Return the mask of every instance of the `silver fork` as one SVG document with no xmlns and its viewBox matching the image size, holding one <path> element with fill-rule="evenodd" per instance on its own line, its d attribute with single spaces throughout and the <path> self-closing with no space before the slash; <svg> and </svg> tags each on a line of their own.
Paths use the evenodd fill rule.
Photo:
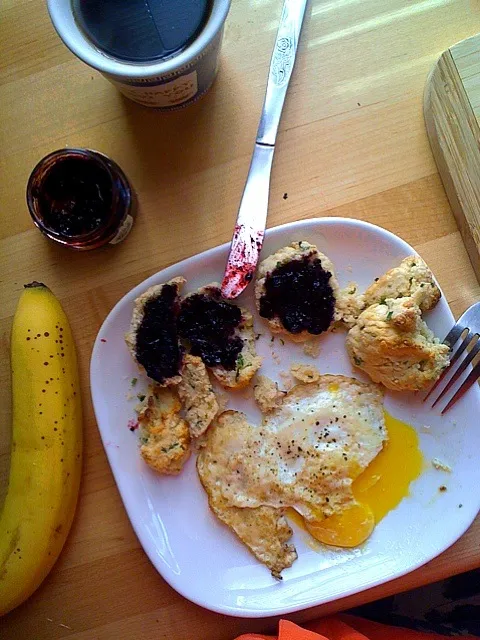
<svg viewBox="0 0 480 640">
<path fill-rule="evenodd" d="M 467 309 L 444 339 L 444 344 L 448 345 L 452 354 L 450 358 L 450 363 L 425 397 L 424 402 L 435 391 L 450 372 L 454 372 L 441 392 L 433 403 L 432 408 L 440 401 L 470 365 L 480 351 L 480 302 L 477 302 Z M 473 367 L 473 368 L 441 412 L 442 415 L 448 411 L 468 390 L 480 377 L 480 358 Z M 455 346 L 460 339 L 461 341 L 457 349 L 453 352 Z M 466 352 L 462 360 L 460 357 Z"/>
</svg>

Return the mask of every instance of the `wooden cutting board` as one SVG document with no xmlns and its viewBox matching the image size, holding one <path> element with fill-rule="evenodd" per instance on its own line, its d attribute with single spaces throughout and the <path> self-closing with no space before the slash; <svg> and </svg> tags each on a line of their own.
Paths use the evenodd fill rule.
<svg viewBox="0 0 480 640">
<path fill-rule="evenodd" d="M 462 41 L 446 50 L 440 57 L 427 80 L 424 101 L 424 112 L 427 130 L 433 154 L 462 236 L 477 277 L 480 283 L 480 34 Z"/>
</svg>

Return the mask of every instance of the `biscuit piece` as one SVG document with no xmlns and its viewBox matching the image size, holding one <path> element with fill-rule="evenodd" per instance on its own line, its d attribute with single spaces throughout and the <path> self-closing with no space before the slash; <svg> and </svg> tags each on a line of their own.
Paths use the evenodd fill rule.
<svg viewBox="0 0 480 640">
<path fill-rule="evenodd" d="M 213 367 L 212 372 L 223 387 L 235 389 L 242 389 L 249 385 L 251 380 L 260 367 L 262 362 L 262 358 L 256 354 L 254 327 L 252 314 L 247 310 L 241 307 L 242 315 L 242 321 L 238 328 L 238 334 L 243 342 L 243 347 L 237 359 L 234 370 L 230 371 L 220 367 Z"/>
<path fill-rule="evenodd" d="M 260 315 L 265 318 L 272 333 L 288 335 L 292 341 L 301 342 L 332 328 L 337 317 L 335 303 L 339 293 L 339 287 L 332 262 L 312 244 L 302 240 L 282 248 L 262 261 L 259 266 L 255 286 L 256 305 Z"/>
<path fill-rule="evenodd" d="M 165 283 L 152 286 L 135 300 L 129 333 L 125 334 L 125 340 L 132 356 L 140 368 L 144 372 L 159 385 L 166 386 L 179 383 L 181 379 L 180 374 L 183 358 L 183 350 L 179 344 L 176 326 L 176 309 L 178 305 L 178 293 L 186 281 L 183 277 L 177 277 Z"/>
<path fill-rule="evenodd" d="M 265 414 L 279 406 L 285 393 L 278 389 L 278 383 L 263 375 L 259 375 L 256 379 L 256 382 L 254 386 L 254 398 L 261 412 Z"/>
<path fill-rule="evenodd" d="M 234 389 L 245 388 L 261 365 L 261 359 L 256 353 L 252 314 L 248 310 L 223 300 L 219 283 L 212 283 L 186 296 L 182 302 L 178 323 L 180 334 L 188 343 L 192 354 L 200 357 L 223 387 Z"/>
<path fill-rule="evenodd" d="M 421 318 L 421 311 L 412 298 L 387 299 L 384 303 L 371 305 L 362 312 L 353 328 L 347 334 L 346 345 L 352 364 L 366 372 L 374 380 L 393 390 L 418 390 L 424 388 L 437 379 L 449 362 L 449 348 L 437 339 Z"/>
<path fill-rule="evenodd" d="M 189 424 L 191 437 L 197 438 L 203 434 L 219 411 L 219 406 L 214 392 L 205 366 L 201 358 L 187 354 L 184 359 L 184 366 L 182 370 L 182 379 L 178 386 L 178 394 L 183 406 L 186 419 Z"/>
<path fill-rule="evenodd" d="M 436 284 L 432 273 L 424 261 L 418 256 L 413 255 L 403 259 L 399 266 L 392 268 L 374 282 L 367 290 L 364 295 L 366 306 L 382 302 L 388 298 L 411 297 L 423 312 L 435 307 L 441 296 L 441 292 Z"/>
<path fill-rule="evenodd" d="M 344 325 L 347 328 L 351 328 L 355 323 L 360 314 L 365 307 L 365 295 L 358 292 L 358 285 L 354 282 L 350 282 L 345 288 L 341 289 L 337 297 L 336 304 L 336 315 L 337 321 Z"/>
<path fill-rule="evenodd" d="M 190 455 L 190 432 L 187 422 L 180 417 L 181 404 L 173 391 L 156 385 L 151 387 L 145 405 L 139 414 L 138 419 L 142 444 L 140 450 L 142 456 L 147 464 L 159 473 L 164 474 L 175 475 L 179 473 Z"/>
</svg>

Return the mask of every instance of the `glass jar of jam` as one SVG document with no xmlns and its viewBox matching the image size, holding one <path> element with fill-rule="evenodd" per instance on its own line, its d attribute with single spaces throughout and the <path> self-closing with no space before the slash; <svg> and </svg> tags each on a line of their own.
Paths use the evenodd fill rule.
<svg viewBox="0 0 480 640">
<path fill-rule="evenodd" d="M 52 152 L 41 160 L 34 169 L 27 184 L 27 204 L 34 223 L 48 238 L 62 245 L 79 250 L 89 250 L 108 244 L 117 244 L 127 236 L 133 224 L 133 191 L 123 171 L 114 161 L 99 152 L 87 149 L 67 148 Z"/>
</svg>

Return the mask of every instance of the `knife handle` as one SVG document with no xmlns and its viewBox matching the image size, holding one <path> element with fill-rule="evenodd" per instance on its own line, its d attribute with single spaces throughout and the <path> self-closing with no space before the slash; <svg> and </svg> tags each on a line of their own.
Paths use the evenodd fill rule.
<svg viewBox="0 0 480 640">
<path fill-rule="evenodd" d="M 307 0 L 285 0 L 270 65 L 265 99 L 258 129 L 256 142 L 263 145 L 274 146 L 284 103 L 295 60 Z"/>
</svg>

